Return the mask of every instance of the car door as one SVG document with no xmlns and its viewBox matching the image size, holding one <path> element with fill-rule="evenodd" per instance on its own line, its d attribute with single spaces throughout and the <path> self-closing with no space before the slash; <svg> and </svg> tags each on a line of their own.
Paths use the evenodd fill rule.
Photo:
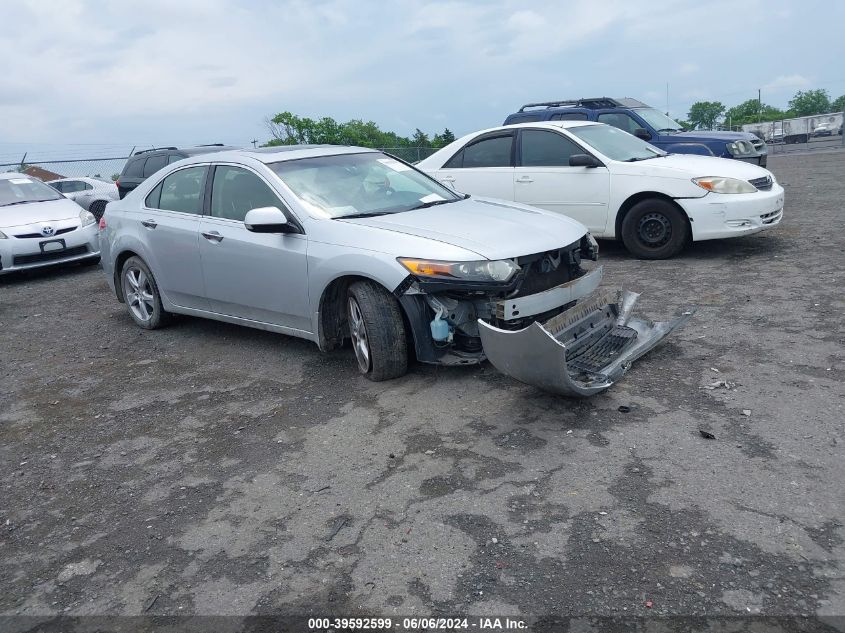
<svg viewBox="0 0 845 633">
<path fill-rule="evenodd" d="M 292 218 L 285 204 L 265 180 L 255 172 L 242 166 L 220 164 L 214 167 L 209 188 L 210 198 L 200 225 L 200 253 L 207 294 L 212 312 L 309 332 L 311 327 L 307 280 L 307 238 L 303 234 L 285 233 L 257 233 L 247 230 L 244 224 L 245 215 L 250 209 L 276 206 Z"/>
<path fill-rule="evenodd" d="M 514 199 L 518 202 L 535 206 L 573 218 L 586 225 L 591 232 L 600 233 L 604 231 L 608 215 L 610 177 L 607 167 L 570 167 L 569 162 L 570 155 L 590 153 L 564 134 L 552 130 L 530 129 L 520 129 L 517 156 L 517 165 L 514 171 Z"/>
<path fill-rule="evenodd" d="M 199 231 L 208 165 L 199 165 L 185 168 L 172 172 L 153 188 L 137 211 L 130 212 L 129 219 L 138 223 L 137 233 L 146 247 L 148 261 L 160 290 L 174 305 L 192 309 L 205 310 L 209 308 L 204 285 L 199 252 Z"/>
<path fill-rule="evenodd" d="M 442 167 L 435 172 L 435 177 L 443 183 L 459 192 L 488 197 L 514 200 L 513 171 L 514 130 L 505 130 L 483 135 L 471 140 Z"/>
</svg>

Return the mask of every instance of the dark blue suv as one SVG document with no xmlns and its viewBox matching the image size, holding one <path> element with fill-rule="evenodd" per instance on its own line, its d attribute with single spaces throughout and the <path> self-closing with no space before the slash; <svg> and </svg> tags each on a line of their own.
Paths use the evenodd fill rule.
<svg viewBox="0 0 845 633">
<path fill-rule="evenodd" d="M 707 155 L 742 160 L 765 167 L 767 163 L 767 148 L 765 142 L 751 133 L 722 131 L 684 131 L 678 123 L 658 110 L 634 99 L 601 97 L 583 99 L 527 104 L 506 118 L 504 125 L 542 121 L 567 120 L 587 120 L 608 124 L 628 132 L 667 152 L 674 153 Z"/>
</svg>

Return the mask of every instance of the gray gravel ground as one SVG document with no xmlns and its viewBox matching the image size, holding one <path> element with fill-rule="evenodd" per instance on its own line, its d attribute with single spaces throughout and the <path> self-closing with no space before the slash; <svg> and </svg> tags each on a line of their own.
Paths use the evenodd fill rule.
<svg viewBox="0 0 845 633">
<path fill-rule="evenodd" d="M 843 418 L 845 241 L 844 237 L 845 152 L 771 158 L 770 167 L 787 189 L 786 219 L 776 230 L 746 238 L 695 245 L 675 261 L 634 261 L 613 243 L 602 243 L 606 281 L 644 292 L 639 314 L 669 318 L 677 306 L 700 305 L 692 322 L 643 360 L 611 391 L 583 402 L 553 397 L 506 379 L 491 367 L 440 369 L 416 365 L 406 378 L 375 385 L 358 376 L 350 349 L 324 355 L 306 341 L 188 317 L 161 331 L 136 329 L 96 268 L 74 268 L 0 280 L 0 614 L 402 614 L 621 615 L 694 614 L 845 615 L 845 425 Z M 702 388 L 724 380 L 735 388 Z"/>
</svg>

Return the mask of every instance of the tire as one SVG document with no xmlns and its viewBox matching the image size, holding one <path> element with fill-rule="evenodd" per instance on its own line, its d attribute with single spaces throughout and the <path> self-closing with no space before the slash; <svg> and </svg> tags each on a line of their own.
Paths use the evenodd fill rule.
<svg viewBox="0 0 845 633">
<path fill-rule="evenodd" d="M 621 232 L 622 241 L 629 252 L 641 259 L 666 259 L 675 256 L 683 249 L 690 237 L 690 227 L 681 210 L 671 202 L 656 198 L 642 201 L 634 205 L 625 216 L 622 223 Z"/>
<path fill-rule="evenodd" d="M 169 322 L 171 315 L 163 309 L 160 293 L 153 275 L 147 265 L 136 255 L 126 260 L 123 266 L 120 277 L 122 291 L 130 316 L 139 327 L 146 329 L 156 329 L 165 325 Z"/>
<path fill-rule="evenodd" d="M 104 213 L 107 201 L 101 200 L 97 200 L 92 202 L 88 210 L 96 219 L 98 222 L 102 217 Z"/>
<path fill-rule="evenodd" d="M 369 281 L 360 281 L 352 284 L 347 292 L 346 311 L 353 347 L 360 372 L 368 379 L 377 382 L 398 378 L 406 373 L 408 364 L 407 335 L 400 307 L 395 298 L 381 286 Z"/>
</svg>

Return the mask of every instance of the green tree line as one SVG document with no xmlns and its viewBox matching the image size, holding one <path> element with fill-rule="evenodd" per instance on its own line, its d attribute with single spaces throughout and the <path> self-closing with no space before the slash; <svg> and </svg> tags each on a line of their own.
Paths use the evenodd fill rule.
<svg viewBox="0 0 845 633">
<path fill-rule="evenodd" d="M 350 145 L 377 148 L 437 148 L 445 146 L 455 140 L 454 134 L 447 128 L 430 136 L 417 128 L 412 136 L 408 137 L 399 135 L 394 132 L 381 130 L 375 122 L 356 119 L 345 122 L 339 122 L 330 117 L 324 117 L 317 119 L 302 117 L 286 111 L 278 114 L 267 120 L 267 125 L 272 137 L 265 146 L 305 144 L 327 144 Z"/>
<path fill-rule="evenodd" d="M 776 121 L 791 118 L 839 112 L 845 111 L 845 94 L 833 100 L 825 88 L 816 90 L 798 91 L 789 102 L 787 111 L 752 99 L 729 108 L 719 101 L 702 101 L 692 104 L 685 125 L 694 129 L 710 129 L 721 123 L 731 127 L 736 127 L 751 123 Z"/>
</svg>

